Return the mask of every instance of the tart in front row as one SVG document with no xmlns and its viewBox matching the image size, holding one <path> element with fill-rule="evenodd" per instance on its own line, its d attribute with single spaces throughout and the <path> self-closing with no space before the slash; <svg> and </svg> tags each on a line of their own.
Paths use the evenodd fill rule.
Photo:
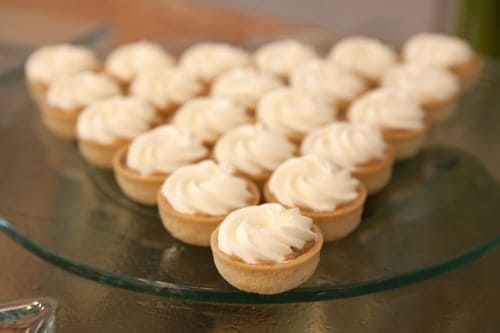
<svg viewBox="0 0 500 333">
<path fill-rule="evenodd" d="M 430 128 L 430 125 L 426 118 L 425 112 L 419 107 L 416 101 L 412 98 L 399 92 L 386 88 L 381 88 L 369 92 L 353 103 L 348 112 L 348 120 L 357 123 L 365 123 L 376 127 L 380 129 L 385 140 L 394 147 L 396 160 L 400 160 L 412 158 L 422 149 L 427 139 Z"/>
<path fill-rule="evenodd" d="M 84 109 L 78 118 L 77 125 L 77 137 L 79 150 L 81 154 L 87 161 L 95 166 L 102 168 L 112 168 L 112 163 L 115 153 L 121 148 L 128 145 L 135 137 L 153 128 L 158 123 L 158 116 L 156 112 L 149 104 L 142 100 L 132 97 L 114 97 L 93 103 Z"/>
<path fill-rule="evenodd" d="M 323 237 L 321 232 L 311 219 L 302 215 L 297 208 L 288 209 L 276 203 L 269 203 L 261 205 L 245 207 L 230 213 L 212 234 L 210 244 L 215 265 L 218 271 L 225 280 L 235 287 L 243 291 L 261 294 L 277 294 L 297 287 L 309 279 L 316 269 L 320 259 L 320 252 L 323 242 Z"/>
<path fill-rule="evenodd" d="M 169 125 L 163 125 L 136 137 L 129 146 L 122 147 L 113 157 L 113 168 L 117 182 L 123 192 L 132 200 L 142 204 L 151 205 L 156 205 L 157 193 L 167 176 L 179 167 L 203 160 L 208 154 L 208 149 L 204 147 L 200 138 L 188 129 Z"/>
<path fill-rule="evenodd" d="M 345 237 L 357 228 L 360 223 L 364 204 L 367 195 L 365 187 L 345 169 L 339 169 L 326 160 L 313 155 L 309 155 L 301 157 L 293 158 L 280 165 L 274 172 L 264 188 L 264 196 L 267 202 L 277 202 L 287 207 L 294 207 L 299 208 L 303 215 L 310 217 L 320 229 L 326 241 L 333 241 Z"/>
<path fill-rule="evenodd" d="M 364 186 L 369 194 L 373 194 L 382 190 L 389 182 L 392 175 L 392 171 L 395 157 L 395 152 L 393 146 L 385 142 L 379 129 L 368 124 L 340 122 L 336 122 L 311 132 L 304 140 L 301 146 L 301 153 L 304 155 L 311 154 L 316 155 L 331 162 L 335 165 L 350 170 L 353 176 L 359 180 Z"/>
<path fill-rule="evenodd" d="M 228 167 L 219 165 L 209 159 L 199 163 L 182 167 L 173 172 L 166 180 L 157 194 L 158 208 L 163 225 L 173 237 L 188 244 L 200 246 L 209 246 L 211 234 L 225 217 L 233 210 L 250 205 L 256 205 L 260 199 L 260 192 L 254 183 L 244 178 L 234 176 Z"/>
</svg>

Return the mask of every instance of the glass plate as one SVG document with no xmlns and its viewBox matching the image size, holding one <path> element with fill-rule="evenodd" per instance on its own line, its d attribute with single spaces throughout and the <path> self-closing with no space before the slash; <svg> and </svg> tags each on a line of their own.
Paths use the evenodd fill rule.
<svg viewBox="0 0 500 333">
<path fill-rule="evenodd" d="M 486 254 L 500 244 L 500 221 L 497 211 L 500 200 L 500 95 L 500 64 L 489 60 L 477 86 L 463 95 L 457 115 L 452 121 L 433 130 L 427 147 L 413 160 L 397 164 L 390 185 L 382 192 L 368 199 L 360 227 L 347 238 L 324 246 L 317 271 L 309 281 L 299 288 L 282 294 L 267 296 L 243 293 L 229 286 L 218 274 L 213 264 L 210 249 L 189 246 L 175 240 L 163 229 L 156 210 L 133 203 L 122 195 L 113 178 L 112 172 L 99 170 L 85 163 L 78 153 L 76 145 L 57 139 L 45 130 L 36 109 L 29 99 L 20 70 L 0 81 L 0 167 L 0 225 L 3 232 L 36 255 L 75 274 L 107 284 L 140 292 L 201 301 L 243 303 L 275 303 L 310 301 L 350 297 L 407 285 L 448 271 Z"/>
</svg>

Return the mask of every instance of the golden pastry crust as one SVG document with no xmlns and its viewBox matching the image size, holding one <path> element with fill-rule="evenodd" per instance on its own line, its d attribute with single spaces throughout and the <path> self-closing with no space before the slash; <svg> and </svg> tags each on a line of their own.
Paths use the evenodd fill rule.
<svg viewBox="0 0 500 333">
<path fill-rule="evenodd" d="M 199 246 L 210 246 L 210 235 L 224 219 L 227 215 L 223 215 L 187 214 L 176 211 L 170 204 L 166 198 L 161 193 L 161 189 L 157 193 L 157 203 L 160 216 L 163 224 L 173 237 L 188 244 Z M 252 195 L 251 199 L 249 200 L 248 205 L 255 205 L 259 203 L 260 199 L 260 193 L 258 187 L 252 182 L 247 179 L 247 186 Z"/>
<path fill-rule="evenodd" d="M 367 193 L 365 186 L 361 183 L 357 189 L 358 195 L 353 201 L 339 205 L 334 211 L 326 212 L 321 212 L 313 211 L 307 208 L 302 207 L 298 207 L 303 215 L 307 216 L 313 219 L 315 224 L 318 226 L 322 233 L 325 241 L 333 241 L 345 237 L 357 228 L 361 221 L 361 215 L 363 210 L 364 202 L 366 201 Z M 267 202 L 276 202 L 281 204 L 286 207 L 290 208 L 279 201 L 270 190 L 267 182 L 263 190 L 264 197 Z"/>
<path fill-rule="evenodd" d="M 284 263 L 269 263 L 249 264 L 242 261 L 221 251 L 218 246 L 218 227 L 212 234 L 210 240 L 210 244 L 215 264 L 218 271 L 225 280 L 236 288 L 248 292 L 263 294 L 275 294 L 284 292 L 297 287 L 309 279 L 315 271 L 320 259 L 320 251 L 323 244 L 323 235 L 317 226 L 313 224 L 312 231 L 317 235 L 313 245 L 303 253 Z"/>
<path fill-rule="evenodd" d="M 360 181 L 365 187 L 368 195 L 381 191 L 389 182 L 392 175 L 392 170 L 395 157 L 395 150 L 393 146 L 389 144 L 386 149 L 382 158 L 372 160 L 362 164 L 358 165 L 351 170 L 352 175 Z"/>
<path fill-rule="evenodd" d="M 157 173 L 145 176 L 141 175 L 135 171 L 128 168 L 126 164 L 126 159 L 128 150 L 128 146 L 124 146 L 118 150 L 114 156 L 112 161 L 115 178 L 123 193 L 132 200 L 145 205 L 156 205 L 157 201 L 156 197 L 157 193 L 167 176 L 167 174 L 161 173 Z"/>
<path fill-rule="evenodd" d="M 430 125 L 429 121 L 425 120 L 423 127 L 417 130 L 397 129 L 383 129 L 382 132 L 385 141 L 389 142 L 394 147 L 395 151 L 395 160 L 403 160 L 408 159 L 413 157 L 421 150 L 427 139 L 428 133 L 430 129 Z"/>
<path fill-rule="evenodd" d="M 482 59 L 478 55 L 474 55 L 469 61 L 463 64 L 453 66 L 448 69 L 459 78 L 462 86 L 466 88 L 474 84 L 478 77 L 481 72 L 484 65 Z"/>
<path fill-rule="evenodd" d="M 83 108 L 78 108 L 73 110 L 65 111 L 53 106 L 49 105 L 44 96 L 44 98 L 39 101 L 39 105 L 43 121 L 47 128 L 55 135 L 61 138 L 72 140 L 76 138 L 76 125 L 78 116 L 81 112 Z"/>
<path fill-rule="evenodd" d="M 79 150 L 83 157 L 90 163 L 97 167 L 108 169 L 111 169 L 113 166 L 113 158 L 117 151 L 121 148 L 128 145 L 130 142 L 130 140 L 124 139 L 120 139 L 115 141 L 111 144 L 102 144 L 88 140 L 83 139 L 79 138 L 78 143 Z"/>
<path fill-rule="evenodd" d="M 46 94 L 48 89 L 48 84 L 44 83 L 45 82 L 31 80 L 27 79 L 26 82 L 30 95 L 38 107 L 41 109 L 41 104 L 45 99 Z"/>
</svg>

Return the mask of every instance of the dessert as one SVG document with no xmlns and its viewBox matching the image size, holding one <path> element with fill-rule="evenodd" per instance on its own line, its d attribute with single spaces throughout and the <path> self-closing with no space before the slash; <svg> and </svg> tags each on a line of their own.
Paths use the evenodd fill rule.
<svg viewBox="0 0 500 333">
<path fill-rule="evenodd" d="M 92 164 L 98 167 L 107 168 L 111 168 L 114 154 L 122 147 L 127 145 L 134 138 L 140 134 L 145 132 L 152 128 L 158 120 L 158 116 L 155 110 L 146 102 L 140 99 L 132 97 L 114 97 L 107 99 L 95 102 L 86 107 L 78 118 L 77 125 L 77 130 L 78 144 L 80 152 L 85 159 Z"/>
<path fill-rule="evenodd" d="M 293 156 L 296 151 L 296 146 L 289 141 L 284 135 L 265 128 L 259 124 L 255 125 L 244 125 L 236 128 L 228 132 L 218 140 L 214 148 L 213 155 L 218 162 L 226 164 L 235 169 L 236 173 L 254 181 L 260 188 L 265 183 L 275 168 L 284 161 Z"/>
<path fill-rule="evenodd" d="M 130 87 L 130 95 L 139 97 L 151 103 L 162 115 L 167 116 L 171 114 L 182 104 L 190 99 L 203 93 L 203 85 L 188 73 L 178 68 L 171 68 L 164 67 L 160 68 L 151 69 L 140 72 Z"/>
<path fill-rule="evenodd" d="M 192 163 L 200 161 L 208 155 L 208 149 L 204 147 L 200 138 L 188 129 L 169 125 L 164 125 L 137 136 L 128 147 L 122 147 L 113 157 L 113 167 L 118 185 L 129 198 L 142 204 L 155 205 L 158 191 L 168 175 L 180 167 Z"/>
<path fill-rule="evenodd" d="M 257 49 L 254 56 L 257 67 L 261 70 L 277 76 L 287 81 L 291 73 L 294 69 L 302 64 L 318 57 L 316 52 L 313 47 L 296 40 L 290 39 L 285 39 L 272 42 L 264 45 Z"/>
<path fill-rule="evenodd" d="M 158 207 L 162 222 L 172 236 L 188 244 L 202 246 L 209 246 L 211 234 L 219 224 L 231 211 L 245 206 L 258 204 L 260 197 L 259 191 L 256 186 L 249 180 L 232 175 L 229 168 L 219 165 L 212 161 L 208 160 L 197 164 L 184 166 L 174 171 L 166 180 L 158 193 Z"/>
<path fill-rule="evenodd" d="M 429 125 L 425 118 L 425 113 L 412 98 L 386 88 L 379 88 L 366 94 L 354 102 L 351 106 L 348 112 L 348 120 L 352 122 L 361 123 L 366 123 L 379 128 L 382 132 L 384 140 L 392 144 L 395 149 L 395 156 L 397 160 L 406 159 L 413 157 L 421 150 L 427 138 L 429 130 Z"/>
<path fill-rule="evenodd" d="M 348 69 L 365 79 L 370 86 L 377 86 L 389 68 L 395 65 L 397 61 L 397 56 L 394 50 L 377 39 L 357 36 L 345 38 L 336 43 L 331 50 L 328 56 L 328 61 Z"/>
<path fill-rule="evenodd" d="M 140 41 L 119 46 L 110 53 L 105 62 L 105 69 L 108 74 L 122 84 L 123 87 L 128 87 L 130 83 L 134 80 L 139 73 L 148 69 L 155 69 L 159 67 L 172 67 L 175 61 L 174 57 L 168 53 L 157 43 L 149 41 Z"/>
<path fill-rule="evenodd" d="M 363 80 L 352 72 L 340 66 L 320 60 L 313 60 L 300 66 L 294 70 L 291 76 L 291 86 L 295 88 L 325 99 L 334 106 L 338 108 L 341 112 L 345 111 L 353 100 L 354 100 L 367 90 L 367 86 Z"/>
<path fill-rule="evenodd" d="M 283 83 L 271 74 L 265 73 L 249 67 L 244 68 L 237 68 L 229 71 L 223 74 L 214 82 L 211 92 L 213 96 L 227 98 L 247 108 L 250 112 L 254 113 L 255 109 L 260 98 L 272 90 L 282 87 Z"/>
<path fill-rule="evenodd" d="M 312 218 L 321 231 L 325 241 L 333 241 L 347 236 L 359 225 L 367 193 L 363 185 L 355 178 L 351 176 L 349 170 L 337 167 L 327 160 L 314 155 L 308 155 L 300 157 L 292 158 L 284 162 L 275 170 L 264 188 L 264 196 L 267 202 L 277 202 L 287 207 L 298 207 L 302 214 Z"/>
<path fill-rule="evenodd" d="M 76 137 L 76 131 L 75 127 L 78 116 L 84 107 L 93 102 L 121 94 L 121 90 L 117 84 L 105 75 L 92 72 L 82 72 L 69 76 L 63 77 L 53 82 L 50 86 L 44 98 L 41 103 L 42 118 L 48 129 L 58 136 L 63 138 L 72 139 Z"/>
<path fill-rule="evenodd" d="M 456 106 L 460 92 L 460 86 L 457 79 L 451 74 L 442 68 L 410 63 L 396 66 L 389 70 L 383 80 L 383 85 L 402 94 L 416 99 L 420 105 L 426 112 L 428 118 L 432 124 L 436 124 L 444 122 L 452 117 L 456 110 Z"/>
<path fill-rule="evenodd" d="M 233 68 L 249 65 L 251 62 L 251 58 L 248 52 L 241 48 L 231 45 L 223 43 L 206 42 L 193 45 L 184 51 L 181 56 L 179 62 L 180 67 L 205 84 L 209 85 L 222 73 Z"/>
<path fill-rule="evenodd" d="M 352 175 L 361 181 L 366 189 L 368 194 L 373 194 L 383 189 L 388 183 L 391 177 L 395 153 L 393 148 L 390 144 L 386 144 L 379 129 L 370 125 L 357 123 L 337 122 L 318 129 L 310 133 L 302 142 L 301 149 L 301 154 L 313 154 L 330 161 L 341 168 L 345 168 L 351 171 Z"/>
<path fill-rule="evenodd" d="M 180 127 L 187 127 L 200 136 L 207 145 L 213 146 L 220 136 L 224 133 L 243 124 L 252 122 L 252 118 L 244 107 L 229 100 L 224 98 L 212 97 L 199 97 L 188 101 L 181 107 L 177 111 L 173 119 L 173 123 Z"/>
<path fill-rule="evenodd" d="M 25 69 L 26 78 L 29 90 L 33 98 L 37 104 L 44 100 L 47 89 L 52 82 L 63 77 L 70 76 L 83 71 L 96 71 L 100 69 L 100 63 L 93 51 L 85 47 L 67 44 L 61 44 L 59 45 L 50 45 L 44 46 L 38 49 L 30 55 L 26 62 Z"/>
<path fill-rule="evenodd" d="M 293 88 L 279 88 L 268 93 L 262 97 L 257 107 L 257 120 L 267 127 L 285 135 L 293 142 L 299 143 L 307 133 L 332 121 L 336 120 L 337 111 L 335 107 L 322 98 L 310 94 Z"/>
<path fill-rule="evenodd" d="M 482 61 L 466 41 L 457 37 L 434 33 L 421 33 L 411 37 L 405 44 L 402 52 L 405 61 L 422 65 L 426 65 L 437 66 L 445 69 L 456 75 L 460 80 L 464 86 L 471 85 L 478 77 L 482 68 Z"/>
<path fill-rule="evenodd" d="M 317 267 L 320 257 L 320 252 L 323 242 L 322 234 L 309 218 L 301 215 L 299 209 L 287 209 L 277 203 L 242 208 L 230 213 L 212 234 L 210 244 L 216 268 L 224 279 L 233 286 L 243 291 L 261 294 L 277 294 L 297 287 L 309 279 Z"/>
</svg>

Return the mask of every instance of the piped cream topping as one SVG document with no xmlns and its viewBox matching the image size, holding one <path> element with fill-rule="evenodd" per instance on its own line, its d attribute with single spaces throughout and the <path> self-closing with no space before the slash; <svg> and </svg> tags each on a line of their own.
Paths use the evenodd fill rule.
<svg viewBox="0 0 500 333">
<path fill-rule="evenodd" d="M 352 170 L 357 166 L 368 162 L 382 158 L 386 149 L 386 144 L 379 129 L 370 125 L 358 123 L 337 122 L 318 129 L 310 133 L 303 141 L 301 147 L 302 154 L 312 154 L 328 160 L 334 164 L 343 168 Z"/>
<path fill-rule="evenodd" d="M 291 86 L 298 89 L 320 97 L 325 98 L 329 101 L 336 103 L 344 101 L 350 101 L 354 99 L 364 91 L 366 90 L 366 86 L 363 80 L 352 72 L 342 67 L 319 60 L 312 60 L 293 71 L 291 78 Z"/>
<path fill-rule="evenodd" d="M 328 56 L 328 60 L 353 71 L 357 74 L 371 80 L 378 80 L 382 78 L 384 74 L 388 69 L 396 64 L 397 58 L 395 51 L 388 46 L 376 39 L 365 37 L 350 37 L 342 40 L 335 44 Z"/>
<path fill-rule="evenodd" d="M 383 82 L 384 86 L 415 98 L 419 103 L 423 103 L 435 101 L 444 101 L 456 97 L 460 91 L 460 85 L 457 78 L 446 70 L 438 67 L 425 66 L 412 63 L 396 66 L 389 70 L 385 76 Z"/>
<path fill-rule="evenodd" d="M 199 135 L 205 141 L 210 142 L 214 142 L 224 133 L 240 125 L 253 121 L 245 108 L 227 99 L 214 97 L 199 97 L 186 102 L 177 112 L 172 122 L 178 126 L 189 128 Z"/>
<path fill-rule="evenodd" d="M 239 171 L 254 176 L 259 176 L 274 170 L 280 164 L 287 159 L 293 156 L 296 149 L 294 145 L 287 140 L 286 136 L 277 132 L 266 129 L 259 125 L 244 125 L 236 128 L 228 132 L 222 137 L 218 141 L 214 149 L 214 155 L 217 161 L 227 164 Z"/>
<path fill-rule="evenodd" d="M 114 96 L 120 95 L 121 91 L 118 85 L 108 77 L 104 75 L 91 72 L 82 72 L 69 76 L 63 77 L 53 82 L 49 87 L 46 98 L 49 105 L 57 108 L 62 111 L 73 111 L 84 107 L 93 102 Z"/>
<path fill-rule="evenodd" d="M 291 39 L 286 39 L 269 43 L 259 48 L 255 54 L 255 60 L 258 67 L 263 71 L 282 77 L 288 78 L 292 71 L 298 66 L 318 57 L 314 49 L 310 46 L 299 41 Z"/>
<path fill-rule="evenodd" d="M 286 135 L 298 134 L 303 135 L 336 119 L 337 109 L 324 99 L 293 88 L 281 88 L 270 92 L 263 97 L 260 101 L 257 108 L 257 117 L 260 122 L 270 129 L 275 130 Z"/>
<path fill-rule="evenodd" d="M 467 42 L 457 37 L 434 33 L 421 33 L 410 38 L 405 44 L 403 48 L 403 56 L 406 61 L 423 65 L 430 65 L 444 67 L 450 67 L 456 65 L 461 65 L 467 63 L 474 56 L 474 52 Z"/>
<path fill-rule="evenodd" d="M 302 215 L 298 208 L 287 209 L 279 204 L 269 203 L 256 206 L 250 206 L 236 210 L 228 215 L 220 225 L 218 231 L 218 248 L 227 255 L 236 256 L 247 264 L 269 263 L 285 263 L 293 252 L 302 249 L 307 242 L 314 241 L 317 237 L 312 230 L 312 219 Z"/>
<path fill-rule="evenodd" d="M 352 122 L 366 123 L 384 129 L 393 129 L 418 130 L 424 127 L 424 122 L 425 114 L 416 101 L 412 98 L 387 88 L 379 88 L 368 93 L 355 101 L 351 106 L 348 113 L 348 119 Z"/>
<path fill-rule="evenodd" d="M 169 67 L 173 66 L 175 61 L 173 56 L 168 53 L 157 43 L 149 41 L 140 41 L 120 46 L 111 52 L 106 61 L 105 67 L 107 72 L 121 81 L 126 82 L 130 82 L 141 72 L 148 69 L 160 67 Z"/>
<path fill-rule="evenodd" d="M 114 97 L 107 99 L 95 102 L 86 107 L 79 116 L 77 122 L 77 130 L 78 138 L 102 144 L 112 144 L 120 139 L 130 140 L 142 133 L 148 131 L 157 120 L 157 113 L 148 103 L 140 99 L 132 97 Z"/>
<path fill-rule="evenodd" d="M 143 176 L 147 176 L 156 173 L 168 174 L 181 167 L 188 164 L 199 161 L 207 156 L 208 152 L 207 148 L 203 146 L 201 139 L 189 129 L 181 128 L 171 125 L 164 125 L 139 135 L 133 140 L 128 149 L 126 162 L 127 167 L 137 172 Z"/>
<path fill-rule="evenodd" d="M 150 69 L 141 72 L 133 82 L 130 89 L 131 95 L 142 98 L 153 104 L 157 109 L 167 109 L 173 106 L 177 106 L 198 95 L 203 91 L 203 87 L 201 83 L 196 80 L 193 76 L 179 68 L 175 68 L 161 67 L 163 68 Z"/>
<path fill-rule="evenodd" d="M 260 98 L 267 93 L 275 89 L 282 87 L 283 83 L 271 74 L 265 73 L 248 67 L 246 68 L 237 68 L 229 71 L 220 76 L 214 83 L 212 90 L 213 96 L 227 98 L 242 105 L 247 108 L 251 109 L 255 108 Z"/>
<path fill-rule="evenodd" d="M 67 44 L 60 45 L 49 45 L 40 48 L 30 55 L 26 63 L 26 74 L 29 80 L 42 82 L 48 84 L 60 78 L 73 75 L 80 72 L 95 70 L 99 67 L 99 61 L 93 51 L 85 47 Z"/>
<path fill-rule="evenodd" d="M 224 215 L 235 209 L 243 207 L 247 205 L 253 196 L 248 187 L 247 181 L 241 178 L 232 175 L 229 169 L 219 165 L 212 161 L 208 160 L 196 164 L 184 166 L 173 172 L 166 180 L 161 189 L 161 193 L 168 201 L 171 206 L 177 211 L 186 214 Z"/>
<path fill-rule="evenodd" d="M 248 52 L 238 47 L 223 43 L 200 43 L 192 46 L 185 50 L 180 59 L 180 67 L 182 68 L 198 79 L 205 82 L 209 82 L 213 80 L 219 75 L 228 70 L 234 68 L 249 65 L 251 62 L 251 58 Z"/>
<path fill-rule="evenodd" d="M 291 158 L 280 165 L 273 173 L 269 180 L 269 189 L 279 202 L 290 207 L 298 207 L 310 210 L 322 212 L 333 212 L 338 206 L 352 201 L 358 197 L 357 187 L 359 186 L 359 181 L 351 176 L 349 170 L 344 169 L 340 169 L 328 161 L 312 154 L 300 157 Z"/>
</svg>

